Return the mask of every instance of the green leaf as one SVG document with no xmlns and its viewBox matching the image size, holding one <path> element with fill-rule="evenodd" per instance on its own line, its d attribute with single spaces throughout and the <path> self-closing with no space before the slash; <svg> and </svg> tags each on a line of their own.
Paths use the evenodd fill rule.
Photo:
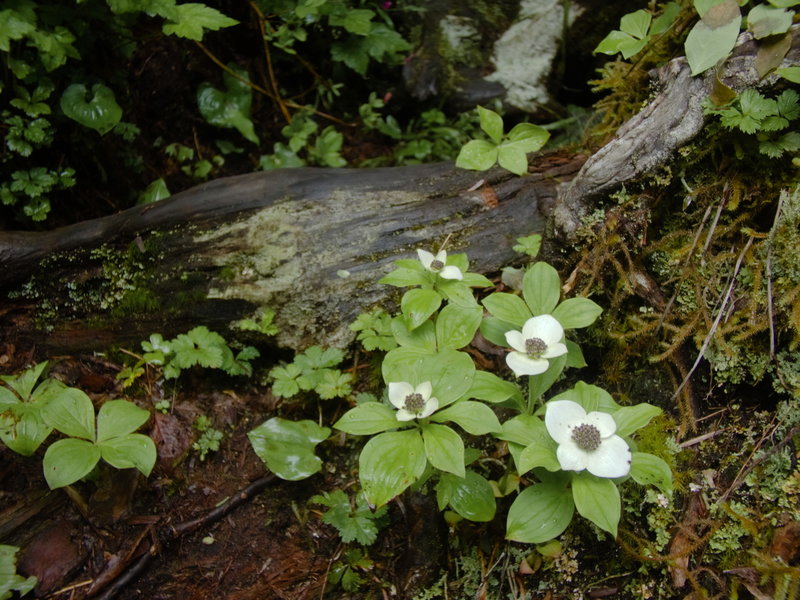
<svg viewBox="0 0 800 600">
<path fill-rule="evenodd" d="M 601 53 L 609 55 L 614 55 L 620 52 L 626 60 L 642 50 L 649 40 L 648 38 L 642 39 L 636 39 L 629 35 L 621 31 L 613 30 L 594 48 L 593 53 Z"/>
<path fill-rule="evenodd" d="M 456 167 L 465 169 L 483 171 L 490 169 L 497 162 L 498 154 L 498 150 L 497 146 L 486 140 L 471 140 L 462 147 L 456 159 Z"/>
<path fill-rule="evenodd" d="M 332 126 L 327 126 L 317 137 L 313 146 L 308 148 L 309 156 L 313 158 L 320 166 L 325 166 L 338 168 L 346 165 L 346 160 L 341 156 L 340 152 L 343 142 L 343 135 Z"/>
<path fill-rule="evenodd" d="M 0 599 L 5 600 L 12 597 L 12 591 L 16 592 L 15 597 L 23 596 L 32 590 L 37 585 L 37 579 L 34 575 L 27 578 L 23 577 L 16 572 L 16 554 L 20 548 L 14 546 L 4 545 L 0 545 Z M 0 30 L 2 30 L 2 14 L 0 11 Z"/>
<path fill-rule="evenodd" d="M 110 400 L 103 404 L 97 414 L 97 443 L 103 442 L 110 439 L 130 434 L 140 427 L 148 420 L 150 413 L 127 400 Z"/>
<path fill-rule="evenodd" d="M 472 435 L 484 435 L 489 433 L 502 431 L 502 427 L 493 411 L 483 403 L 467 400 L 461 400 L 433 414 L 430 420 L 441 423 L 452 421 Z"/>
<path fill-rule="evenodd" d="M 97 443 L 102 458 L 111 465 L 118 469 L 136 468 L 146 476 L 150 474 L 157 458 L 157 452 L 155 444 L 151 438 L 143 434 L 132 433 L 114 437 Z"/>
<path fill-rule="evenodd" d="M 571 521 L 575 508 L 570 490 L 560 481 L 536 483 L 522 491 L 510 507 L 507 520 L 506 538 L 515 541 L 538 544 L 551 540 L 563 533 Z"/>
<path fill-rule="evenodd" d="M 401 302 L 401 309 L 405 317 L 408 327 L 413 330 L 429 319 L 432 314 L 436 312 L 441 304 L 442 300 L 441 296 L 436 292 L 430 289 L 422 289 L 418 288 L 407 291 L 403 296 Z"/>
<path fill-rule="evenodd" d="M 200 3 L 186 3 L 174 6 L 174 12 L 171 18 L 172 22 L 165 23 L 162 28 L 164 34 L 169 35 L 173 34 L 177 36 L 197 41 L 201 41 L 206 30 L 214 31 L 235 25 L 239 22 L 230 18 L 215 9 Z"/>
<path fill-rule="evenodd" d="M 393 335 L 398 344 L 402 346 L 420 349 L 432 353 L 436 352 L 437 348 L 435 329 L 433 321 L 427 321 L 412 331 L 409 330 L 406 320 L 401 315 L 392 320 L 391 325 Z"/>
<path fill-rule="evenodd" d="M 672 473 L 668 464 L 660 458 L 651 454 L 638 452 L 633 452 L 630 475 L 638 483 L 642 485 L 654 485 L 660 489 L 663 493 L 670 493 L 672 490 Z"/>
<path fill-rule="evenodd" d="M 23 456 L 32 456 L 52 431 L 52 428 L 45 423 L 39 410 L 29 407 L 17 418 L 0 416 L 0 439 L 11 450 Z M 4 407 L 0 403 L 0 413 L 4 413 Z"/>
<path fill-rule="evenodd" d="M 585 472 L 573 475 L 572 484 L 572 495 L 575 506 L 581 515 L 591 521 L 600 528 L 610 533 L 616 538 L 618 525 L 620 518 L 621 506 L 620 495 L 617 487 L 612 480 L 597 477 Z"/>
<path fill-rule="evenodd" d="M 372 28 L 372 19 L 375 14 L 372 10 L 366 9 L 349 9 L 340 15 L 331 15 L 329 19 L 330 25 L 344 27 L 345 30 L 356 35 L 368 35 Z"/>
<path fill-rule="evenodd" d="M 625 15 L 620 19 L 620 30 L 636 38 L 641 39 L 647 36 L 652 19 L 651 14 L 644 10 L 639 10 Z"/>
<path fill-rule="evenodd" d="M 43 458 L 43 467 L 44 475 L 49 487 L 53 489 L 72 484 L 87 475 L 95 467 L 101 456 L 101 450 L 91 442 L 81 439 L 69 438 L 56 441 L 48 447 Z"/>
<path fill-rule="evenodd" d="M 734 0 L 722 0 L 724 1 L 709 8 L 702 20 L 695 24 L 687 37 L 685 44 L 686 56 L 691 69 L 692 75 L 697 75 L 716 65 L 719 61 L 727 57 L 733 48 L 739 33 L 741 22 L 741 14 L 738 6 Z"/>
<path fill-rule="evenodd" d="M 494 143 L 496 145 L 500 143 L 503 135 L 504 127 L 502 117 L 497 113 L 478 105 L 477 109 L 479 116 L 481 129 L 487 134 Z"/>
<path fill-rule="evenodd" d="M 47 403 L 43 408 L 42 413 L 43 420 L 50 426 L 64 434 L 73 437 L 82 438 L 93 442 L 95 438 L 95 413 L 92 401 L 84 392 L 75 388 L 65 388 L 58 399 Z"/>
<path fill-rule="evenodd" d="M 524 447 L 529 445 L 544 437 L 549 437 L 545 424 L 540 418 L 532 415 L 521 414 L 504 422 L 502 426 L 502 433 L 495 435 L 500 439 L 515 443 Z"/>
<path fill-rule="evenodd" d="M 432 466 L 438 469 L 463 477 L 465 472 L 464 465 L 464 446 L 461 437 L 450 427 L 443 425 L 428 423 L 422 425 L 422 435 L 425 453 Z"/>
<path fill-rule="evenodd" d="M 159 201 L 168 198 L 171 194 L 164 179 L 160 177 L 151 182 L 139 195 L 138 204 L 147 204 Z"/>
<path fill-rule="evenodd" d="M 646 403 L 642 403 L 634 406 L 621 407 L 612 414 L 617 426 L 616 434 L 623 437 L 628 436 L 635 431 L 647 425 L 651 419 L 658 415 L 663 411 L 659 408 Z"/>
<path fill-rule="evenodd" d="M 542 148 L 550 137 L 549 131 L 537 125 L 529 123 L 519 123 L 511 129 L 507 136 L 509 141 L 503 145 L 509 146 L 513 145 L 526 153 L 536 152 Z"/>
<path fill-rule="evenodd" d="M 405 431 L 381 433 L 369 440 L 362 450 L 359 460 L 359 477 L 368 502 L 373 507 L 381 507 L 403 491 L 423 474 L 427 463 L 424 444 L 419 433 L 415 428 Z"/>
<path fill-rule="evenodd" d="M 670 2 L 664 6 L 662 14 L 655 19 L 654 19 L 650 27 L 649 35 L 654 36 L 660 35 L 668 30 L 675 21 L 681 10 L 680 5 L 676 2 Z"/>
<path fill-rule="evenodd" d="M 602 312 L 602 308 L 593 301 L 587 298 L 582 297 L 568 298 L 562 302 L 553 310 L 552 314 L 561 324 L 564 329 L 571 329 L 587 327 L 593 323 Z"/>
<path fill-rule="evenodd" d="M 561 292 L 560 285 L 560 279 L 557 271 L 546 262 L 537 262 L 528 269 L 523 277 L 523 296 L 528 307 L 534 316 L 552 313 L 559 301 Z"/>
<path fill-rule="evenodd" d="M 759 4 L 751 9 L 747 17 L 747 29 L 752 32 L 755 39 L 762 39 L 769 36 L 782 34 L 788 32 L 792 24 L 793 12 L 763 4 Z"/>
<path fill-rule="evenodd" d="M 492 487 L 484 477 L 472 471 L 466 471 L 464 478 L 448 473 L 442 474 L 436 487 L 439 509 L 442 510 L 448 505 L 460 516 L 474 522 L 487 522 L 493 519 L 496 509 L 496 504 Z"/>
<path fill-rule="evenodd" d="M 621 408 L 607 391 L 597 386 L 578 381 L 573 388 L 559 394 L 550 400 L 571 400 L 581 405 L 587 412 L 598 411 L 613 414 Z"/>
<path fill-rule="evenodd" d="M 48 367 L 48 361 L 43 361 L 24 371 L 20 374 L 15 376 L 0 376 L 0 380 L 6 382 L 11 388 L 15 390 L 22 400 L 26 401 L 31 395 L 35 385 L 38 380 Z"/>
<path fill-rule="evenodd" d="M 418 269 L 407 267 L 398 267 L 379 280 L 378 283 L 382 284 L 391 285 L 397 287 L 408 287 L 422 285 L 429 283 L 429 278 L 426 271 L 422 268 Z M 414 261 L 421 267 L 420 261 Z"/>
<path fill-rule="evenodd" d="M 351 384 L 353 377 L 351 373 L 343 373 L 337 369 L 322 369 L 320 380 L 316 382 L 313 388 L 322 400 L 347 397 L 352 391 Z"/>
<path fill-rule="evenodd" d="M 0 11 L 0 51 L 10 53 L 10 42 L 13 40 L 19 40 L 32 33 L 36 28 L 36 18 L 35 13 L 26 15 L 24 12 L 11 8 Z"/>
<path fill-rule="evenodd" d="M 526 473 L 532 469 L 538 467 L 542 467 L 552 472 L 560 471 L 561 467 L 556 455 L 557 445 L 553 439 L 548 435 L 539 435 L 522 450 L 519 456 L 518 471 L 520 475 Z"/>
<path fill-rule="evenodd" d="M 470 388 L 475 371 L 475 367 L 471 357 L 465 353 L 448 349 L 435 354 L 416 348 L 400 347 L 388 352 L 381 367 L 385 383 L 405 381 L 415 386 L 426 381 L 431 381 L 434 396 L 438 399 L 441 408 L 463 397 Z"/>
<path fill-rule="evenodd" d="M 552 386 L 558 380 L 566 365 L 568 358 L 566 354 L 554 358 L 548 359 L 548 367 L 546 371 L 529 379 L 529 397 L 536 398 L 541 398 Z"/>
<path fill-rule="evenodd" d="M 523 253 L 535 258 L 538 254 L 541 246 L 542 238 L 541 234 L 533 234 L 533 235 L 517 239 L 517 244 L 511 248 L 516 252 Z"/>
<path fill-rule="evenodd" d="M 300 367 L 293 363 L 284 366 L 274 367 L 269 374 L 274 380 L 272 388 L 272 393 L 277 396 L 286 398 L 296 395 L 300 390 L 297 379 L 302 373 Z"/>
<path fill-rule="evenodd" d="M 528 163 L 524 147 L 524 142 L 507 143 L 500 144 L 497 148 L 498 162 L 500 166 L 517 175 L 524 175 L 527 171 Z"/>
<path fill-rule="evenodd" d="M 776 70 L 776 73 L 785 79 L 791 82 L 800 84 L 800 66 L 790 67 L 780 68 Z"/>
<path fill-rule="evenodd" d="M 439 348 L 459 349 L 467 345 L 471 342 L 481 323 L 483 312 L 479 306 L 465 307 L 454 304 L 448 304 L 437 314 L 435 325 L 435 332 L 437 343 Z"/>
<path fill-rule="evenodd" d="M 512 324 L 492 316 L 488 316 L 483 318 L 479 331 L 485 338 L 494 344 L 502 347 L 507 346 L 507 341 L 505 337 L 505 332 L 515 329 L 520 329 L 521 326 Z"/>
<path fill-rule="evenodd" d="M 502 292 L 495 292 L 483 299 L 482 303 L 491 314 L 494 317 L 519 329 L 523 326 L 525 322 L 533 316 L 526 303 L 518 296 L 513 294 Z M 507 346 L 507 343 L 504 338 L 500 345 Z"/>
<path fill-rule="evenodd" d="M 322 495 L 316 495 L 309 499 L 309 503 L 315 503 L 323 505 L 329 508 L 323 515 L 323 522 L 334 526 L 338 531 L 343 543 L 348 543 L 354 541 L 363 545 L 370 545 L 375 542 L 378 532 L 376 521 L 384 516 L 386 512 L 386 506 L 372 512 L 361 495 L 355 509 L 351 505 L 350 499 L 344 491 L 337 489 L 330 493 L 326 492 Z"/>
<path fill-rule="evenodd" d="M 401 424 L 396 417 L 396 411 L 386 405 L 376 402 L 365 402 L 347 411 L 333 426 L 336 429 L 355 435 L 371 435 L 391 429 L 397 429 Z"/>
<path fill-rule="evenodd" d="M 228 66 L 240 77 L 235 77 L 227 71 L 223 72 L 223 82 L 225 86 L 225 91 L 220 90 L 207 83 L 203 83 L 198 87 L 197 98 L 198 109 L 208 123 L 217 127 L 226 128 L 235 128 L 248 140 L 255 144 L 259 143 L 259 139 L 255 132 L 253 123 L 250 117 L 250 113 L 252 98 L 252 90 L 246 82 L 250 80 L 246 72 L 233 65 Z"/>
<path fill-rule="evenodd" d="M 83 84 L 73 83 L 65 89 L 60 100 L 60 106 L 65 115 L 83 125 L 104 134 L 111 130 L 120 120 L 122 116 L 122 110 L 116 102 L 113 91 L 104 85 L 99 83 L 92 86 L 91 95 Z"/>
<path fill-rule="evenodd" d="M 466 397 L 493 403 L 500 403 L 515 397 L 521 398 L 521 391 L 518 385 L 512 382 L 507 381 L 490 372 L 482 371 L 476 371 L 473 380 L 472 385 L 467 393 Z"/>
<path fill-rule="evenodd" d="M 321 470 L 322 462 L 314 453 L 317 444 L 325 440 L 330 434 L 330 428 L 321 427 L 311 420 L 305 420 L 294 422 L 277 417 L 273 417 L 248 433 L 248 437 L 255 452 L 273 473 L 285 480 L 295 481 L 307 478 Z"/>
</svg>

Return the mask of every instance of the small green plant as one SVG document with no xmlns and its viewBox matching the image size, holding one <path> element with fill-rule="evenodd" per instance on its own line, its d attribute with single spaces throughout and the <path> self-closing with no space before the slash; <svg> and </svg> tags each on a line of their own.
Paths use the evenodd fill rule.
<svg viewBox="0 0 800 600">
<path fill-rule="evenodd" d="M 199 415 L 193 424 L 194 429 L 201 435 L 192 445 L 192 448 L 198 452 L 200 460 L 204 461 L 208 453 L 219 451 L 220 443 L 224 436 L 223 432 L 216 429 L 212 426 L 213 424 L 209 418 L 204 415 Z"/>
<path fill-rule="evenodd" d="M 221 155 L 217 154 L 213 155 L 210 159 L 202 158 L 195 160 L 195 150 L 189 147 L 179 143 L 173 143 L 166 146 L 164 150 L 167 155 L 175 159 L 176 162 L 181 165 L 181 170 L 184 174 L 196 179 L 203 180 L 208 178 L 215 168 L 223 167 L 225 160 Z M 169 195 L 168 189 L 164 195 L 166 187 L 156 183 L 157 188 L 146 191 L 149 202 Z"/>
<path fill-rule="evenodd" d="M 197 94 L 197 102 L 200 113 L 211 125 L 222 128 L 235 128 L 249 141 L 255 144 L 259 144 L 259 139 L 255 132 L 254 126 L 250 116 L 250 111 L 252 100 L 252 91 L 247 73 L 234 65 L 229 65 L 227 69 L 223 74 L 224 91 L 217 89 L 209 83 L 204 83 L 199 86 Z"/>
<path fill-rule="evenodd" d="M 67 387 L 57 380 L 50 378 L 39 381 L 48 368 L 48 362 L 41 362 L 18 375 L 0 377 L 4 385 L 0 387 L 0 439 L 10 449 L 24 456 L 31 456 L 51 433 L 53 429 L 44 420 L 43 409 L 51 400 L 59 398 L 63 394 L 69 394 Z"/>
<path fill-rule="evenodd" d="M 376 309 L 370 312 L 361 313 L 354 322 L 350 325 L 350 329 L 357 333 L 357 339 L 361 342 L 364 349 L 369 351 L 378 350 L 389 351 L 396 347 L 397 344 L 392 333 L 392 317 L 388 313 L 381 309 Z"/>
<path fill-rule="evenodd" d="M 361 545 L 368 546 L 374 543 L 381 527 L 385 524 L 387 508 L 385 506 L 373 511 L 362 494 L 358 494 L 356 503 L 343 491 L 338 489 L 331 492 L 325 492 L 321 495 L 315 495 L 308 500 L 309 504 L 317 504 L 327 507 L 322 519 L 326 523 L 336 528 L 343 542 L 348 543 L 354 541 Z"/>
<path fill-rule="evenodd" d="M 243 319 L 233 324 L 233 327 L 243 331 L 253 331 L 268 336 L 275 336 L 278 332 L 278 327 L 274 324 L 275 312 L 271 309 L 265 309 L 252 318 Z"/>
<path fill-rule="evenodd" d="M 309 164 L 331 167 L 343 167 L 347 163 L 341 155 L 341 150 L 344 138 L 333 126 L 329 126 L 319 132 L 319 126 L 311 117 L 310 111 L 304 110 L 294 115 L 290 124 L 285 126 L 280 132 L 288 139 L 288 145 L 278 142 L 273 145 L 273 154 L 262 156 L 259 163 L 260 167 L 265 170 L 286 167 L 297 167 Z"/>
<path fill-rule="evenodd" d="M 362 574 L 371 570 L 374 566 L 374 562 L 365 554 L 364 550 L 357 548 L 352 548 L 344 551 L 343 559 L 335 562 L 331 567 L 328 577 L 328 582 L 333 585 L 340 585 L 345 591 L 354 592 L 358 590 L 366 581 Z"/>
<path fill-rule="evenodd" d="M 303 391 L 315 391 L 322 400 L 348 396 L 351 392 L 352 375 L 342 372 L 335 368 L 344 358 L 343 352 L 335 348 L 324 349 L 318 346 L 311 346 L 302 353 L 297 355 L 292 363 L 281 366 L 275 367 L 270 371 L 269 376 L 273 381 L 272 391 L 275 396 L 287 398 L 292 397 Z"/>
<path fill-rule="evenodd" d="M 6 600 L 13 597 L 24 596 L 34 588 L 37 583 L 37 578 L 32 576 L 25 578 L 16 573 L 16 555 L 19 549 L 18 547 L 6 545 L 0 545 L 0 600 Z"/>
<path fill-rule="evenodd" d="M 480 128 L 489 136 L 489 140 L 473 139 L 463 146 L 456 160 L 456 167 L 475 170 L 486 170 L 497 164 L 515 174 L 521 175 L 527 172 L 527 154 L 541 149 L 549 138 L 549 132 L 541 127 L 530 123 L 518 123 L 505 135 L 503 120 L 499 114 L 478 105 L 477 110 L 480 116 Z"/>
<path fill-rule="evenodd" d="M 613 30 L 599 43 L 593 52 L 613 55 L 620 53 L 624 59 L 628 59 L 641 51 L 650 42 L 653 37 L 660 35 L 669 29 L 680 11 L 680 6 L 674 2 L 670 2 L 664 7 L 660 16 L 654 19 L 648 10 L 640 10 L 624 15 L 620 22 L 620 30 Z"/>
</svg>

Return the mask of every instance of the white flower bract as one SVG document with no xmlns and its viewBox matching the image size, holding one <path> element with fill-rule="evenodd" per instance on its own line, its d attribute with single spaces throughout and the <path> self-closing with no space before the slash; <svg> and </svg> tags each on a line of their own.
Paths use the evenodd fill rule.
<svg viewBox="0 0 800 600">
<path fill-rule="evenodd" d="M 522 331 L 512 330 L 505 333 L 505 337 L 508 344 L 514 350 L 506 356 L 506 362 L 517 377 L 524 375 L 536 375 L 544 372 L 548 369 L 549 363 L 548 359 L 560 356 L 567 352 L 567 347 L 562 341 L 564 334 L 563 328 L 557 319 L 550 315 L 545 314 L 530 318 L 523 324 Z"/>
<path fill-rule="evenodd" d="M 630 472 L 631 454 L 629 446 L 620 436 L 616 435 L 616 424 L 611 414 L 595 411 L 587 413 L 581 405 L 568 399 L 548 402 L 545 415 L 545 423 L 548 433 L 558 445 L 556 455 L 562 470 L 579 471 L 587 470 L 595 476 L 605 478 L 615 478 L 625 476 Z"/>
<path fill-rule="evenodd" d="M 463 276 L 459 268 L 453 265 L 446 265 L 447 259 L 447 251 L 441 250 L 435 255 L 423 249 L 417 249 L 417 253 L 420 261 L 426 270 L 433 272 L 437 274 L 444 279 L 461 280 Z"/>
<path fill-rule="evenodd" d="M 432 383 L 427 381 L 415 386 L 407 382 L 390 382 L 388 386 L 388 394 L 389 400 L 397 409 L 396 417 L 398 421 L 410 421 L 417 418 L 424 418 L 430 415 L 438 409 L 439 405 L 438 399 L 432 396 Z"/>
</svg>

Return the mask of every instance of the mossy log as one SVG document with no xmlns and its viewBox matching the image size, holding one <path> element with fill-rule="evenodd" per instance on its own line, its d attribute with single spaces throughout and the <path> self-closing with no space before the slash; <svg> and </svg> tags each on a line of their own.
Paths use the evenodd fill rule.
<svg viewBox="0 0 800 600">
<path fill-rule="evenodd" d="M 533 159 L 528 177 L 516 177 L 497 169 L 485 174 L 459 170 L 450 163 L 377 169 L 288 169 L 221 179 L 192 189 L 161 202 L 44 233 L 0 232 L 0 342 L 37 346 L 52 352 L 76 351 L 135 343 L 155 331 L 170 335 L 203 323 L 224 333 L 231 323 L 267 307 L 277 312 L 278 345 L 299 349 L 314 343 L 342 346 L 353 340 L 347 325 L 364 309 L 398 298 L 394 289 L 376 283 L 397 258 L 413 256 L 415 247 L 438 248 L 447 238 L 449 251 L 467 251 L 476 272 L 491 273 L 518 257 L 512 249 L 516 237 L 546 232 L 546 241 L 573 240 L 583 216 L 592 209 L 593 199 L 667 162 L 674 151 L 691 140 L 704 126 L 702 106 L 718 78 L 737 91 L 760 82 L 755 68 L 756 44 L 744 33 L 733 55 L 719 71 L 691 78 L 685 59 L 676 59 L 657 72 L 661 91 L 602 148 L 587 160 L 567 155 L 541 155 Z M 783 67 L 800 63 L 797 28 Z M 760 85 L 773 85 L 777 77 L 768 76 Z"/>
</svg>

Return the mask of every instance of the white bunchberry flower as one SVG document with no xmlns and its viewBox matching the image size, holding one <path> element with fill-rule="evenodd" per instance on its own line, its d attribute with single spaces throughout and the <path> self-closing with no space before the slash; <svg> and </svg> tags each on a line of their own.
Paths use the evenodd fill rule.
<svg viewBox="0 0 800 600">
<path fill-rule="evenodd" d="M 557 458 L 563 470 L 576 471 L 588 470 L 593 475 L 605 478 L 615 478 L 627 475 L 630 471 L 631 453 L 627 443 L 615 433 L 617 424 L 609 413 L 594 411 L 587 414 L 583 407 L 577 403 L 569 400 L 559 400 L 548 402 L 545 415 L 545 424 L 548 432 L 558 445 Z"/>
<path fill-rule="evenodd" d="M 535 375 L 545 372 L 549 365 L 548 359 L 560 356 L 567 352 L 567 347 L 562 341 L 564 334 L 563 326 L 552 316 L 546 314 L 533 317 L 527 320 L 523 326 L 522 331 L 512 330 L 505 333 L 506 341 L 514 350 L 506 356 L 506 362 L 517 377 L 524 375 Z"/>
<path fill-rule="evenodd" d="M 447 251 L 441 250 L 435 255 L 423 249 L 417 249 L 417 253 L 420 261 L 427 270 L 437 274 L 444 279 L 461 280 L 463 276 L 459 268 L 453 265 L 446 265 L 447 259 Z"/>
<path fill-rule="evenodd" d="M 398 409 L 396 415 L 397 421 L 409 421 L 414 419 L 427 417 L 437 410 L 439 406 L 439 402 L 437 398 L 431 396 L 432 392 L 431 382 L 426 381 L 414 387 L 409 382 L 390 382 L 388 388 L 389 402 Z"/>
</svg>

